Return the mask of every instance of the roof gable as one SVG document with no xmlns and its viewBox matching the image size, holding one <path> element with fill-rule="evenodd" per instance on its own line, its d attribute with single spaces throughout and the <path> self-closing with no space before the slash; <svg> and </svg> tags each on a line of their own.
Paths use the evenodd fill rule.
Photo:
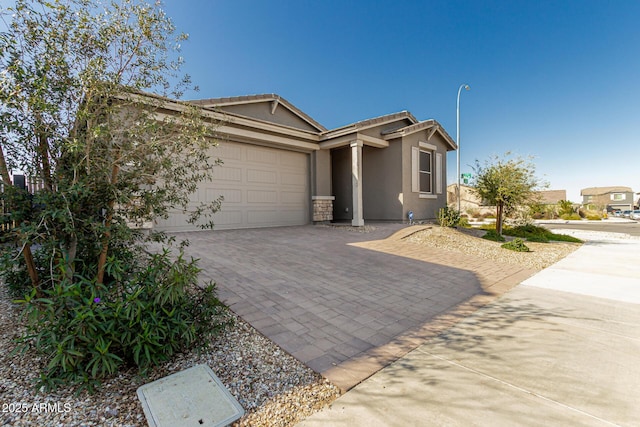
<svg viewBox="0 0 640 427">
<path fill-rule="evenodd" d="M 633 192 L 630 187 L 620 186 L 612 186 L 608 187 L 592 187 L 586 188 L 581 190 L 581 196 L 591 196 L 602 195 L 612 193 L 631 193 Z"/>
<path fill-rule="evenodd" d="M 383 139 L 389 140 L 410 135 L 417 132 L 424 131 L 428 132 L 428 139 L 436 133 L 439 133 L 448 144 L 451 150 L 457 149 L 457 144 L 437 121 L 433 119 L 429 119 L 424 121 L 412 124 L 398 129 L 394 129 L 383 133 Z"/>
<path fill-rule="evenodd" d="M 189 101 L 190 103 L 207 108 L 215 108 L 221 111 L 252 118 L 312 132 L 323 132 L 327 129 L 285 99 L 276 94 L 263 94 L 261 95 L 255 95 L 221 98 L 215 98 Z"/>
<path fill-rule="evenodd" d="M 408 110 L 396 113 L 390 114 L 377 117 L 360 121 L 324 132 L 323 139 L 327 139 L 356 132 L 360 132 L 378 126 L 390 125 L 383 130 L 383 132 L 404 127 L 419 122 Z"/>
</svg>

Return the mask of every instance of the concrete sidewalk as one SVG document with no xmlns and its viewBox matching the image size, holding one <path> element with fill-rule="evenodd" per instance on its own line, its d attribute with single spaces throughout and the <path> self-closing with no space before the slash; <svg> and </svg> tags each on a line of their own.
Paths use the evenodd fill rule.
<svg viewBox="0 0 640 427">
<path fill-rule="evenodd" d="M 584 246 L 560 262 L 532 277 L 503 296 L 371 377 L 335 401 L 331 406 L 302 422 L 299 426 L 548 426 L 573 426 L 640 425 L 640 314 L 639 239 L 618 239 L 612 235 L 590 234 L 582 236 L 591 239 Z"/>
</svg>

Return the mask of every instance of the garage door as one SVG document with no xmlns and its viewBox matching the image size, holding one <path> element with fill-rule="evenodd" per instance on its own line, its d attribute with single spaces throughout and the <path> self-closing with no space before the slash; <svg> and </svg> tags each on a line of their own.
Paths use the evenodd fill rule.
<svg viewBox="0 0 640 427">
<path fill-rule="evenodd" d="M 224 198 L 221 210 L 214 215 L 215 229 L 229 229 L 280 226 L 301 225 L 309 223 L 309 165 L 308 154 L 231 142 L 222 142 L 213 151 L 213 156 L 223 160 L 223 164 L 215 169 L 213 182 L 203 182 L 192 198 L 196 201 L 210 202 L 222 194 Z M 168 231 L 192 230 L 196 228 L 186 222 L 186 215 L 175 211 L 169 218 L 158 223 L 157 228 Z"/>
</svg>

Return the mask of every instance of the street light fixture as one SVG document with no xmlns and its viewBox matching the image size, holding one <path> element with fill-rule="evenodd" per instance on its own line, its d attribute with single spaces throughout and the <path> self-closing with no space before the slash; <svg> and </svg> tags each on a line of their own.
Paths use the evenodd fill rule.
<svg viewBox="0 0 640 427">
<path fill-rule="evenodd" d="M 460 169 L 460 95 L 463 88 L 468 91 L 471 87 L 467 84 L 461 84 L 458 90 L 457 97 L 457 133 L 456 137 L 457 151 L 456 149 L 457 157 L 457 195 L 458 213 L 462 212 L 461 211 L 461 185 L 460 178 L 461 180 Z"/>
</svg>

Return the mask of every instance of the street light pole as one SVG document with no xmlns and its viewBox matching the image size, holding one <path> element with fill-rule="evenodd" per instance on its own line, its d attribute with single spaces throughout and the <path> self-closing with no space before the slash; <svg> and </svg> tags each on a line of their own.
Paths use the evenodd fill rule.
<svg viewBox="0 0 640 427">
<path fill-rule="evenodd" d="M 461 84 L 458 90 L 457 97 L 457 132 L 456 137 L 457 151 L 456 149 L 457 157 L 457 201 L 458 213 L 462 212 L 461 211 L 461 185 L 460 178 L 461 180 L 460 169 L 460 95 L 463 88 L 466 90 L 470 90 L 470 86 L 467 84 Z"/>
</svg>

